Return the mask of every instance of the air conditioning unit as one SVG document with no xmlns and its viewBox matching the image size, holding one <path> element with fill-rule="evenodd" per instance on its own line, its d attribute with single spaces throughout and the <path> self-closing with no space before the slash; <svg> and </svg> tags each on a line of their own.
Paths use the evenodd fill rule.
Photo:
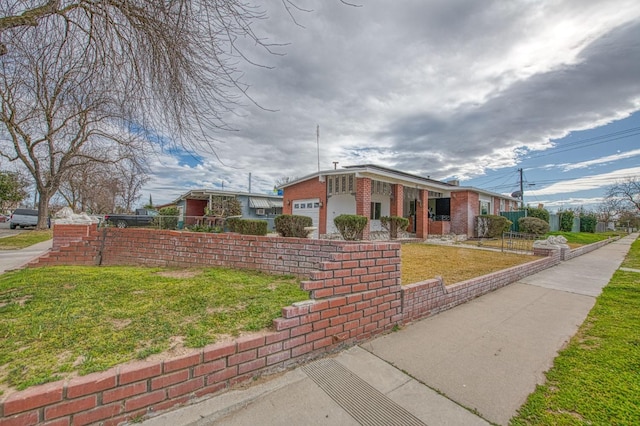
<svg viewBox="0 0 640 426">
<path fill-rule="evenodd" d="M 260 209 L 256 209 L 256 215 L 265 215 L 265 209 L 263 208 L 258 208 Z"/>
</svg>

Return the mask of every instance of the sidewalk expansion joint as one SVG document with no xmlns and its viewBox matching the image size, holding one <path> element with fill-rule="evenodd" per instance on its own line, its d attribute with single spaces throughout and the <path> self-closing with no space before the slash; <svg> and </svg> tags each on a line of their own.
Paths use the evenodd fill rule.
<svg viewBox="0 0 640 426">
<path fill-rule="evenodd" d="M 341 364 L 331 359 L 321 359 L 301 367 L 305 373 L 330 397 L 347 412 L 359 423 L 364 426 L 391 426 L 395 425 L 420 426 L 427 426 L 422 421 L 379 391 Z"/>
</svg>

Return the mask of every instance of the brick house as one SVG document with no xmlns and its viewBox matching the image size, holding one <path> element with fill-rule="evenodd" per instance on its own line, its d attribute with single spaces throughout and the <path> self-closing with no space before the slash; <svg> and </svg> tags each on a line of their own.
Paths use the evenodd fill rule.
<svg viewBox="0 0 640 426">
<path fill-rule="evenodd" d="M 274 218 L 278 215 L 282 214 L 283 206 L 282 196 L 276 195 L 262 194 L 243 192 L 224 191 L 218 190 L 201 189 L 199 190 L 191 190 L 179 196 L 173 203 L 178 207 L 180 219 L 185 225 L 192 225 L 196 223 L 202 222 L 205 213 L 205 209 L 211 202 L 216 197 L 236 199 L 240 203 L 242 210 L 242 217 L 246 219 L 257 219 L 267 221 L 269 230 L 273 230 L 274 226 Z"/>
<path fill-rule="evenodd" d="M 476 188 L 460 186 L 457 181 L 444 182 L 374 165 L 356 165 L 338 169 L 322 171 L 288 182 L 280 187 L 283 191 L 283 213 L 310 216 L 318 229 L 314 234 L 315 238 L 337 233 L 333 220 L 339 214 L 356 214 L 365 216 L 370 219 L 363 235 L 364 239 L 370 239 L 372 232 L 382 231 L 380 216 L 401 216 L 409 219 L 409 232 L 419 238 L 425 239 L 430 234 L 438 235 L 451 233 L 473 237 L 475 217 L 481 214 L 497 214 L 518 209 L 518 199 Z"/>
</svg>

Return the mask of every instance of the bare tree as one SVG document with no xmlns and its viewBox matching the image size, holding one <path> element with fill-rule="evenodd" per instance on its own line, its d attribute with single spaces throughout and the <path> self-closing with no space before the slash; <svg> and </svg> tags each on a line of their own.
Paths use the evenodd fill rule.
<svg viewBox="0 0 640 426">
<path fill-rule="evenodd" d="M 123 131 L 128 120 L 113 93 L 119 89 L 94 84 L 93 76 L 100 71 L 86 69 L 85 57 L 89 52 L 77 55 L 75 45 L 67 40 L 51 40 L 48 26 L 43 24 L 20 40 L 12 40 L 12 50 L 1 57 L 0 97 L 0 155 L 12 161 L 20 161 L 32 177 L 39 196 L 39 229 L 47 226 L 48 202 L 75 169 L 91 163 L 116 163 L 124 158 L 132 158 L 142 139 L 134 133 Z"/>
<path fill-rule="evenodd" d="M 637 177 L 630 177 L 630 178 L 612 185 L 607 192 L 606 199 L 618 199 L 622 204 L 635 210 L 640 212 L 640 179 Z"/>
<path fill-rule="evenodd" d="M 130 159 L 119 163 L 115 166 L 116 172 L 120 177 L 121 189 L 119 193 L 120 201 L 120 206 L 127 212 L 133 211 L 134 205 L 140 198 L 141 196 L 142 187 L 148 182 L 148 176 L 145 172 L 143 167 L 137 162 Z"/>
<path fill-rule="evenodd" d="M 63 198 L 68 206 L 75 211 L 82 211 L 97 214 L 104 214 L 112 212 L 128 212 L 132 210 L 134 203 L 141 197 L 141 188 L 148 179 L 146 172 L 134 162 L 125 159 L 115 164 L 107 163 L 89 163 L 73 169 L 59 188 L 59 193 Z"/>
<path fill-rule="evenodd" d="M 254 63 L 245 53 L 241 46 L 256 46 L 269 52 L 275 45 L 269 44 L 254 33 L 253 27 L 255 22 L 266 18 L 265 10 L 241 0 L 117 0 L 15 0 L 0 2 L 0 34 L 5 57 L 14 53 L 13 39 L 23 37 L 46 26 L 50 39 L 63 39 L 72 44 L 86 68 L 92 70 L 93 85 L 126 87 L 117 101 L 131 115 L 139 130 L 171 135 L 166 140 L 184 147 L 213 150 L 210 130 L 228 129 L 224 119 L 241 98 L 250 100 L 247 94 L 248 86 L 241 81 L 240 61 Z M 294 4 L 288 0 L 282 2 L 289 7 Z"/>
</svg>

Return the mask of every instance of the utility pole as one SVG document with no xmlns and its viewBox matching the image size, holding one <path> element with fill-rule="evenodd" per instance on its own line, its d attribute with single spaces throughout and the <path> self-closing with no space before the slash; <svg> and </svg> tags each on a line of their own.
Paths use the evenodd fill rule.
<svg viewBox="0 0 640 426">
<path fill-rule="evenodd" d="M 521 167 L 519 170 L 518 168 L 519 174 L 520 196 L 521 200 L 521 207 L 524 211 L 524 197 L 523 186 L 524 188 L 523 181 L 523 170 Z"/>
<path fill-rule="evenodd" d="M 317 130 L 316 134 L 317 138 L 317 162 L 318 172 L 320 172 L 320 154 L 319 135 L 319 123 L 317 126 Z"/>
</svg>

